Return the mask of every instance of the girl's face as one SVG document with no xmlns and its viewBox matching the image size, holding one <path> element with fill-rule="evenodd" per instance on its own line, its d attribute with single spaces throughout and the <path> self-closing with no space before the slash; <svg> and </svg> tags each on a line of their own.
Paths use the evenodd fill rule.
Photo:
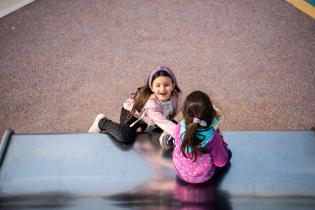
<svg viewBox="0 0 315 210">
<path fill-rule="evenodd" d="M 151 89 L 153 93 L 157 96 L 160 101 L 165 101 L 169 100 L 173 91 L 175 87 L 175 83 L 174 85 L 170 77 L 166 76 L 159 76 L 153 81 Z"/>
</svg>

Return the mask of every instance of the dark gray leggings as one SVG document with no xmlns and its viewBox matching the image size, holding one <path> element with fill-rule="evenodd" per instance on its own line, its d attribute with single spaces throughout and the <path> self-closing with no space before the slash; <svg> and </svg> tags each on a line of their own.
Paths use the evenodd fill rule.
<svg viewBox="0 0 315 210">
<path fill-rule="evenodd" d="M 147 124 L 142 121 L 137 122 L 133 127 L 130 127 L 129 124 L 126 124 L 125 121 L 130 112 L 122 107 L 121 112 L 120 119 L 120 123 L 112 122 L 114 121 L 107 119 L 109 118 L 102 118 L 99 122 L 98 126 L 102 132 L 107 133 L 113 137 L 119 142 L 128 144 L 129 143 L 133 143 L 136 137 L 137 133 L 137 128 L 141 128 L 143 132 L 147 126 Z M 138 119 L 136 117 L 132 117 L 130 121 L 131 123 Z"/>
</svg>

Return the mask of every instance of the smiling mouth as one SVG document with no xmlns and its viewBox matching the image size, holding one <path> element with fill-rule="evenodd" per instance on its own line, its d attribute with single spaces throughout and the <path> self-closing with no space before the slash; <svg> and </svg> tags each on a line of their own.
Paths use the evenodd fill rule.
<svg viewBox="0 0 315 210">
<path fill-rule="evenodd" d="M 168 94 L 166 93 L 160 93 L 160 95 L 164 96 Z"/>
</svg>

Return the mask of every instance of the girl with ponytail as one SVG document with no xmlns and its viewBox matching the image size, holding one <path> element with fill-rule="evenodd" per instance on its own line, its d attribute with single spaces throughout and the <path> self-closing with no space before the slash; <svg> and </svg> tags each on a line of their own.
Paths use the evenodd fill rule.
<svg viewBox="0 0 315 210">
<path fill-rule="evenodd" d="M 176 128 L 174 133 L 175 137 L 175 148 L 173 152 L 173 161 L 179 177 L 184 181 L 190 183 L 201 183 L 210 179 L 214 174 L 216 169 L 224 167 L 229 161 L 231 154 L 227 147 L 227 146 L 218 130 L 218 126 L 222 119 L 222 114 L 212 103 L 208 95 L 200 91 L 195 91 L 188 95 L 184 103 L 183 114 L 184 120 L 179 123 Z"/>
</svg>

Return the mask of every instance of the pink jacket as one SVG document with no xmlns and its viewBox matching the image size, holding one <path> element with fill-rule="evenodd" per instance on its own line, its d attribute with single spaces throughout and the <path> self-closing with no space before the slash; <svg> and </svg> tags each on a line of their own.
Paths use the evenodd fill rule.
<svg viewBox="0 0 315 210">
<path fill-rule="evenodd" d="M 152 94 L 145 105 L 142 112 L 137 112 L 133 115 L 137 118 L 143 121 L 148 124 L 148 126 L 154 125 L 155 124 L 157 125 L 163 130 L 174 137 L 174 131 L 176 127 L 176 124 L 171 121 L 167 119 L 163 116 L 163 109 L 161 104 L 157 97 L 153 94 Z M 172 96 L 171 98 L 173 106 L 173 111 L 176 113 L 175 116 L 182 110 L 184 99 L 182 92 L 175 92 Z M 133 107 L 134 101 L 131 97 L 124 102 L 123 106 L 126 110 L 131 111 L 132 107 Z"/>
<path fill-rule="evenodd" d="M 173 152 L 173 162 L 175 167 L 177 171 L 178 176 L 185 181 L 189 183 L 201 183 L 206 181 L 210 179 L 214 174 L 215 170 L 215 166 L 222 167 L 227 164 L 228 160 L 228 152 L 227 145 L 224 141 L 222 135 L 215 130 L 213 135 L 208 143 L 205 148 L 205 152 L 197 151 L 197 158 L 195 162 L 188 158 L 183 155 L 181 151 L 181 147 L 182 143 L 180 131 L 181 129 L 181 123 L 179 123 L 176 128 L 174 133 L 175 135 L 175 148 Z"/>
</svg>

